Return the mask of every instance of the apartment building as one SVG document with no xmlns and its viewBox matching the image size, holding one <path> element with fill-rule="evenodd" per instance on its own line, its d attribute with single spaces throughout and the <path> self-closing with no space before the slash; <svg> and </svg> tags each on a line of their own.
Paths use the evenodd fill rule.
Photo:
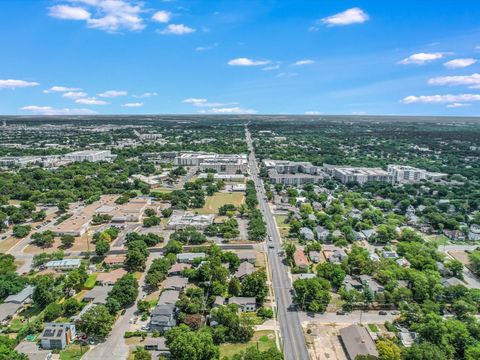
<svg viewBox="0 0 480 360">
<path fill-rule="evenodd" d="M 343 183 L 347 183 L 356 182 L 360 184 L 363 184 L 371 181 L 375 181 L 387 183 L 392 181 L 392 176 L 386 171 L 380 168 L 353 167 L 347 166 L 340 166 L 324 164 L 323 167 L 326 173 Z"/>
<path fill-rule="evenodd" d="M 414 167 L 401 165 L 387 165 L 387 171 L 390 175 L 392 177 L 392 181 L 396 183 L 409 183 L 418 182 L 427 178 L 427 171 L 423 169 L 419 169 Z"/>
<path fill-rule="evenodd" d="M 180 166 L 198 166 L 202 171 L 207 170 L 214 170 L 218 173 L 234 174 L 239 172 L 243 173 L 247 171 L 248 167 L 248 162 L 247 155 L 243 154 L 221 154 L 198 152 L 183 152 L 175 158 L 174 164 Z"/>
</svg>

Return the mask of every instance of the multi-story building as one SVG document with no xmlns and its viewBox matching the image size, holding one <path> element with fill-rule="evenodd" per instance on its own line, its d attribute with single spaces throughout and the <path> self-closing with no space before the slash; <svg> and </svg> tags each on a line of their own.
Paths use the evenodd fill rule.
<svg viewBox="0 0 480 360">
<path fill-rule="evenodd" d="M 274 183 L 280 183 L 286 185 L 300 186 L 309 183 L 317 183 L 322 181 L 324 177 L 323 172 L 320 167 L 314 165 L 309 162 L 296 162 L 284 160 L 263 160 L 262 164 L 268 171 L 269 179 Z"/>
<path fill-rule="evenodd" d="M 232 174 L 240 172 L 243 173 L 247 171 L 248 167 L 248 160 L 246 154 L 221 154 L 198 152 L 183 152 L 175 158 L 174 164 L 180 166 L 198 166 L 202 170 L 214 170 L 218 173 L 223 173 Z"/>
<path fill-rule="evenodd" d="M 73 161 L 74 162 L 80 162 L 84 161 L 95 162 L 107 161 L 111 161 L 117 156 L 111 154 L 110 150 L 86 150 L 84 151 L 78 151 L 70 153 L 64 155 L 64 159 Z"/>
<path fill-rule="evenodd" d="M 324 164 L 323 167 L 326 173 L 330 175 L 334 178 L 344 183 L 356 182 L 362 184 L 371 181 L 385 182 L 384 183 L 392 181 L 392 176 L 386 171 L 380 168 L 353 167 L 347 166 L 340 166 Z"/>
<path fill-rule="evenodd" d="M 69 343 L 73 341 L 76 335 L 76 329 L 74 323 L 47 323 L 41 335 L 41 347 L 44 349 L 64 349 Z"/>
<path fill-rule="evenodd" d="M 392 181 L 396 183 L 414 182 L 418 182 L 422 180 L 425 180 L 427 175 L 427 171 L 423 169 L 420 169 L 409 166 L 397 165 L 387 165 L 387 171 L 392 177 Z"/>
</svg>

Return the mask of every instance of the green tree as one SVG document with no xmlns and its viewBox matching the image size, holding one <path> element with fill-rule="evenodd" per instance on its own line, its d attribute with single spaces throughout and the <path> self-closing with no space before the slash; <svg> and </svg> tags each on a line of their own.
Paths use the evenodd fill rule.
<svg viewBox="0 0 480 360">
<path fill-rule="evenodd" d="M 242 282 L 241 289 L 241 295 L 247 297 L 255 297 L 258 304 L 262 304 L 265 298 L 268 293 L 268 288 L 266 282 L 267 279 L 265 271 L 259 270 L 245 277 Z"/>
<path fill-rule="evenodd" d="M 376 342 L 376 344 L 379 355 L 380 360 L 401 360 L 401 350 L 399 346 L 392 341 L 387 339 L 382 339 Z"/>
<path fill-rule="evenodd" d="M 167 345 L 173 358 L 179 360 L 214 360 L 219 359 L 219 348 L 213 342 L 212 335 L 208 329 L 202 329 L 197 331 L 193 331 L 187 326 L 182 324 L 166 332 L 165 336 Z"/>
<path fill-rule="evenodd" d="M 337 288 L 341 286 L 346 275 L 346 273 L 340 265 L 328 262 L 318 264 L 317 269 L 317 275 L 328 280 L 331 284 Z"/>
<path fill-rule="evenodd" d="M 134 352 L 134 360 L 151 360 L 152 358 L 151 354 L 146 350 L 143 348 L 139 346 L 137 346 L 135 351 Z"/>
<path fill-rule="evenodd" d="M 114 321 L 114 317 L 110 314 L 106 307 L 102 305 L 96 305 L 87 310 L 81 317 L 78 323 L 78 327 L 80 331 L 84 332 L 87 336 L 92 337 L 96 337 L 102 339 L 106 337 L 111 330 Z"/>
<path fill-rule="evenodd" d="M 101 256 L 101 257 L 107 254 L 110 250 L 110 245 L 108 241 L 104 240 L 98 240 L 95 244 L 95 251 L 97 255 L 97 256 Z"/>
<path fill-rule="evenodd" d="M 297 279 L 293 284 L 295 291 L 294 301 L 303 309 L 314 312 L 324 312 L 330 300 L 330 285 L 326 279 L 313 278 L 311 279 Z"/>
<path fill-rule="evenodd" d="M 63 235 L 60 240 L 64 248 L 69 248 L 73 245 L 75 241 L 75 237 L 74 237 L 71 235 Z"/>
</svg>

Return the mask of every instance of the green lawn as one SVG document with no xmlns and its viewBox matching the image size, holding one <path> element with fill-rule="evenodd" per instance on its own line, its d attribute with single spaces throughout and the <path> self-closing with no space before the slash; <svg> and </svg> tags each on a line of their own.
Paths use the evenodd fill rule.
<svg viewBox="0 0 480 360">
<path fill-rule="evenodd" d="M 83 347 L 83 353 L 80 345 L 73 344 L 71 344 L 66 347 L 66 349 L 60 352 L 60 360 L 77 360 L 81 359 L 82 355 L 84 355 L 88 349 L 87 347 Z"/>
<path fill-rule="evenodd" d="M 369 329 L 373 332 L 376 333 L 378 333 L 380 331 L 378 327 L 374 324 L 368 324 Z"/>
<path fill-rule="evenodd" d="M 247 343 L 229 344 L 230 343 L 220 345 L 220 357 L 222 358 L 226 356 L 230 357 L 240 352 L 240 351 L 244 351 L 249 347 L 258 345 L 259 351 L 265 351 L 271 348 L 276 346 L 275 341 L 275 336 L 273 331 L 268 330 L 264 331 L 260 331 L 256 332 L 251 340 Z"/>
<path fill-rule="evenodd" d="M 241 313 L 241 320 L 253 326 L 262 324 L 264 321 L 264 320 L 256 315 L 256 313 L 252 312 L 243 312 L 245 313 Z"/>
<path fill-rule="evenodd" d="M 217 193 L 212 196 L 207 196 L 206 199 L 205 206 L 200 209 L 194 209 L 192 210 L 201 214 L 217 214 L 220 207 L 226 204 L 232 204 L 238 207 L 244 202 L 244 192 L 233 192 L 231 193 Z"/>
<path fill-rule="evenodd" d="M 290 226 L 289 224 L 285 222 L 287 218 L 287 216 L 285 215 L 275 215 L 274 217 L 281 236 L 284 239 L 288 237 Z"/>
<path fill-rule="evenodd" d="M 96 282 L 97 275 L 98 274 L 94 273 L 90 275 L 89 275 L 87 279 L 84 284 L 84 288 L 87 289 L 91 289 L 95 286 Z"/>
</svg>

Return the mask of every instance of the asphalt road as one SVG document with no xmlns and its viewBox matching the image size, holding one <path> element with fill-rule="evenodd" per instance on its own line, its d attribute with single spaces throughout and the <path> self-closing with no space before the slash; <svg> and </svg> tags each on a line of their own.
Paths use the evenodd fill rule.
<svg viewBox="0 0 480 360">
<path fill-rule="evenodd" d="M 292 284 L 289 278 L 288 267 L 282 262 L 282 258 L 278 255 L 278 251 L 281 250 L 281 238 L 279 234 L 271 211 L 268 204 L 265 200 L 265 192 L 261 181 L 258 176 L 258 171 L 252 141 L 248 130 L 246 127 L 246 140 L 250 152 L 249 159 L 250 172 L 253 180 L 257 188 L 257 192 L 260 210 L 262 211 L 267 227 L 267 234 L 271 237 L 271 241 L 267 241 L 268 249 L 268 260 L 271 268 L 273 288 L 274 288 L 277 312 L 282 340 L 285 360 L 307 360 L 309 357 L 298 312 L 294 308 L 291 295 Z M 273 245 L 273 249 L 269 247 Z"/>
<path fill-rule="evenodd" d="M 321 323 L 326 323 L 349 324 L 362 323 L 364 324 L 369 323 L 382 324 L 386 321 L 392 321 L 400 315 L 392 315 L 391 311 L 387 311 L 387 315 L 380 315 L 378 311 L 361 311 L 357 310 L 343 315 L 338 315 L 335 313 L 317 313 L 313 314 L 302 312 L 300 313 L 300 317 L 302 321 L 316 322 Z"/>
</svg>

